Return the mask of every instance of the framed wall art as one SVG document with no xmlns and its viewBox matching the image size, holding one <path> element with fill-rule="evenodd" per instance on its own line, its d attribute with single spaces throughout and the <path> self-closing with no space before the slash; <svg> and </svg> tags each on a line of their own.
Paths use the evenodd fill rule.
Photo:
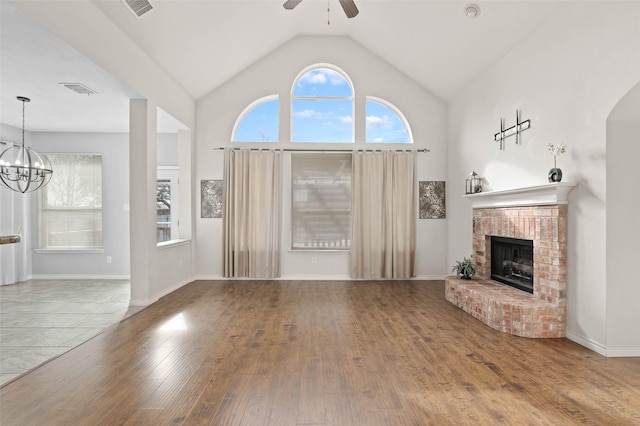
<svg viewBox="0 0 640 426">
<path fill-rule="evenodd" d="M 222 218 L 223 194 L 223 180 L 201 180 L 201 218 Z"/>
<path fill-rule="evenodd" d="M 446 217 L 445 181 L 419 181 L 419 219 L 445 219 Z"/>
</svg>

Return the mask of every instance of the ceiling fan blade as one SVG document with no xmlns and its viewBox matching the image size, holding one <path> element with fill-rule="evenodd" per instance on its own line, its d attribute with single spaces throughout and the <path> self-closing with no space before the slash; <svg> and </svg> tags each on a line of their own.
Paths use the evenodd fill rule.
<svg viewBox="0 0 640 426">
<path fill-rule="evenodd" d="M 288 10 L 294 9 L 302 0 L 287 0 L 283 5 L 284 8 Z"/>
<path fill-rule="evenodd" d="M 338 0 L 341 5 L 347 17 L 348 18 L 352 18 L 358 15 L 359 11 L 354 2 L 354 0 Z"/>
</svg>

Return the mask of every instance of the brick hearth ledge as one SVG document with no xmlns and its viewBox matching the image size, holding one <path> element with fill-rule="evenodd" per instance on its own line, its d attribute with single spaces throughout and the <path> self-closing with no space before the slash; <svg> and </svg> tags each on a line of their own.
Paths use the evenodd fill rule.
<svg viewBox="0 0 640 426">
<path fill-rule="evenodd" d="M 471 201 L 473 209 L 473 256 L 477 271 L 473 280 L 464 280 L 457 277 L 446 277 L 445 282 L 445 296 L 447 300 L 494 329 L 518 336 L 534 338 L 565 338 L 566 325 L 567 196 L 575 183 L 557 183 L 547 185 L 503 191 L 496 191 L 464 196 Z M 530 294 L 497 282 L 490 279 L 490 240 L 492 236 L 533 240 L 534 251 L 534 293 Z"/>
</svg>

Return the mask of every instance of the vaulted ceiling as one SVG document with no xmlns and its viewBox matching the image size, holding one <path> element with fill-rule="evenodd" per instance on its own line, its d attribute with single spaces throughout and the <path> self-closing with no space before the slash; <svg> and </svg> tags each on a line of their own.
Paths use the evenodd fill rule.
<svg viewBox="0 0 640 426">
<path fill-rule="evenodd" d="M 470 2 L 448 0 L 355 0 L 361 13 L 353 19 L 346 18 L 337 0 L 304 0 L 293 11 L 282 8 L 283 0 L 185 0 L 181 1 L 151 0 L 152 10 L 138 19 L 118 0 L 93 2 L 114 24 L 193 97 L 197 100 L 294 37 L 301 35 L 349 37 L 446 101 L 538 28 L 562 6 L 562 1 L 476 1 L 482 13 L 474 19 L 465 16 L 465 5 Z M 1 123 L 21 127 L 21 107 L 14 97 L 21 95 L 34 98 L 28 110 L 29 129 L 43 131 L 126 131 L 128 127 L 127 99 L 136 96 L 135 91 L 127 87 L 33 21 L 7 0 L 0 0 L 1 14 Z M 80 82 L 97 91 L 99 95 L 90 95 L 91 102 L 58 84 L 64 82 Z"/>
</svg>

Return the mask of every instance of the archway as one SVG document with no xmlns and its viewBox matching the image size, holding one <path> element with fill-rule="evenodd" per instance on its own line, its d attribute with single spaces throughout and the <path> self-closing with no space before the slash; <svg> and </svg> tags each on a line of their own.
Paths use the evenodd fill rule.
<svg viewBox="0 0 640 426">
<path fill-rule="evenodd" d="M 634 275 L 633 266 L 640 257 L 640 228 L 637 223 L 638 211 L 640 204 L 640 187 L 638 183 L 637 161 L 640 156 L 640 81 L 617 103 L 607 119 L 606 190 L 607 197 L 606 224 L 606 269 L 607 285 L 606 296 L 607 356 L 640 356 L 640 337 L 635 326 L 640 323 L 640 312 L 637 308 L 637 301 L 640 297 L 640 288 Z"/>
</svg>

